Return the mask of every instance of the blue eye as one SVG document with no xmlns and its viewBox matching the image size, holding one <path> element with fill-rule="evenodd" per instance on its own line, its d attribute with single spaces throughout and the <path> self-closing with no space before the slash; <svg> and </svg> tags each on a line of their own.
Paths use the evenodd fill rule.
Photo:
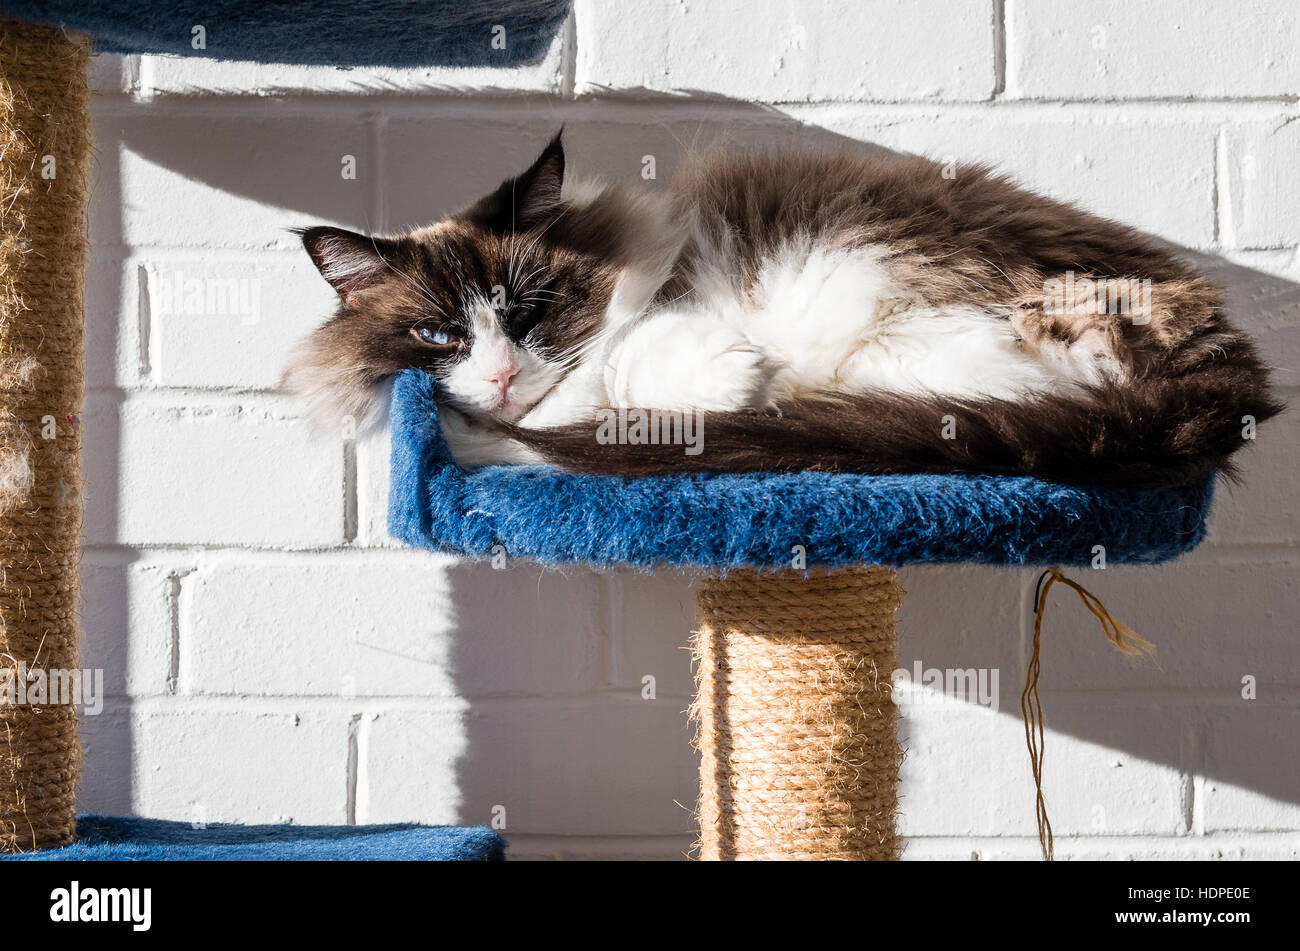
<svg viewBox="0 0 1300 951">
<path fill-rule="evenodd" d="M 444 329 L 436 329 L 426 326 L 412 327 L 412 332 L 421 342 L 438 347 L 446 347 L 458 343 L 460 338 Z"/>
</svg>

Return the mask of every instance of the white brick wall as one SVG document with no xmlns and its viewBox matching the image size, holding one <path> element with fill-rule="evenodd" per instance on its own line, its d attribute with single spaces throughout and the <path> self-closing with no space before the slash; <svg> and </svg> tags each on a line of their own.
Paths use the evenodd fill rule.
<svg viewBox="0 0 1300 951">
<path fill-rule="evenodd" d="M 382 432 L 350 442 L 312 429 L 275 385 L 289 345 L 326 314 L 330 297 L 285 229 L 314 221 L 383 229 L 430 220 L 514 172 L 562 121 L 576 172 L 627 175 L 653 154 L 665 179 L 682 145 L 726 127 L 741 142 L 870 142 L 893 149 L 996 162 L 1028 183 L 1193 249 L 1229 288 L 1237 319 L 1253 330 L 1292 402 L 1300 395 L 1300 194 L 1297 184 L 1300 20 L 1289 0 L 1258 0 L 1191 12 L 1175 1 L 1046 3 L 1023 0 L 936 2 L 583 0 L 542 64 L 505 74 L 484 70 L 337 70 L 143 58 L 102 58 L 95 67 L 98 169 L 92 217 L 86 464 L 89 492 L 83 577 L 88 664 L 106 668 L 106 712 L 86 722 L 85 808 L 207 821 L 486 822 L 503 806 L 515 856 L 675 857 L 688 845 L 695 777 L 688 732 L 690 589 L 683 575 L 480 566 L 399 548 L 384 533 L 388 449 Z M 1264 428 L 1239 485 L 1221 489 L 1210 544 L 1175 566 L 1093 572 L 1084 581 L 1161 649 L 1156 661 L 1132 667 L 1111 650 L 1067 591 L 1054 596 L 1044 647 L 1048 801 L 1062 856 L 1288 858 L 1300 847 L 1300 674 L 1296 598 L 1300 566 L 1300 424 L 1291 414 Z M 964 704 L 906 708 L 902 820 L 911 858 L 1034 857 L 1033 791 L 1018 713 L 1033 572 L 934 567 L 903 572 L 902 663 L 999 669 L 999 713 Z M 187 306 L 173 291 L 195 277 L 256 290 L 255 307 Z M 1242 677 L 1257 678 L 1258 699 L 1241 699 Z M 357 179 L 339 175 L 344 155 L 356 157 Z M 644 676 L 655 677 L 657 699 L 641 699 Z"/>
</svg>

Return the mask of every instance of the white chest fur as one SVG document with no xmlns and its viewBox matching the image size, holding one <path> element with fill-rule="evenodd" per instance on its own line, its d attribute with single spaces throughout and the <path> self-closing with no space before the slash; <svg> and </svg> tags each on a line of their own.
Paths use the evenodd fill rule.
<svg viewBox="0 0 1300 951">
<path fill-rule="evenodd" d="M 1095 370 L 1085 361 L 1049 360 L 1023 350 L 1007 317 L 969 306 L 934 307 L 897 279 L 871 248 L 833 249 L 795 242 L 764 262 L 749 293 L 741 295 L 723 262 L 703 265 L 697 275 L 698 297 L 689 306 L 666 308 L 643 319 L 609 357 L 606 378 L 609 399 L 615 405 L 714 410 L 757 408 L 814 391 L 860 392 L 870 390 L 1013 399 L 1036 394 L 1067 391 L 1084 382 L 1095 382 Z"/>
</svg>

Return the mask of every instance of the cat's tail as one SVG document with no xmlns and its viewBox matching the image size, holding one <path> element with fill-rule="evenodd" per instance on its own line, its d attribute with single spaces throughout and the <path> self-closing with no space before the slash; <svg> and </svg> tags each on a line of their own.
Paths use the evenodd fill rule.
<svg viewBox="0 0 1300 951">
<path fill-rule="evenodd" d="M 686 421 L 680 440 L 673 437 L 672 418 L 643 411 L 609 411 L 593 421 L 545 429 L 513 428 L 511 435 L 557 466 L 577 472 L 631 476 L 677 473 L 821 470 L 860 473 L 982 473 L 1028 475 L 1069 482 L 1179 485 L 1217 472 L 1233 475 L 1232 455 L 1254 438 L 1255 426 L 1281 411 L 1257 365 L 1246 365 L 1224 366 L 1171 378 L 1152 378 L 1096 387 L 1071 397 L 1040 397 L 1022 401 L 921 396 L 882 392 L 848 396 L 831 394 L 795 401 L 772 412 L 709 413 Z"/>
</svg>

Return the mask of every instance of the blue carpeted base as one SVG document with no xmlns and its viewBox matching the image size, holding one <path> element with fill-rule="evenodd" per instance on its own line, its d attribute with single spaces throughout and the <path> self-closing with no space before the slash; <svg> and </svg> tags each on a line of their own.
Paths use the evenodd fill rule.
<svg viewBox="0 0 1300 951">
<path fill-rule="evenodd" d="M 537 61 L 545 54 L 569 11 L 569 0 L 371 0 L 362 4 L 348 0 L 205 0 L 200 4 L 170 0 L 95 0 L 0 0 L 0 15 L 53 24 L 92 35 L 98 50 L 111 53 L 160 53 L 262 62 L 348 66 L 464 66 L 509 67 Z M 195 34 L 202 26 L 202 43 Z"/>
<path fill-rule="evenodd" d="M 809 565 L 973 563 L 1020 566 L 1091 565 L 1103 551 L 1106 564 L 1165 562 L 1191 549 L 1204 538 L 1212 497 L 1212 481 L 1171 489 L 1086 486 L 1019 477 L 964 475 L 862 475 L 826 473 L 689 475 L 634 478 L 575 475 L 541 467 L 498 466 L 462 471 L 453 461 L 439 428 L 433 378 L 416 369 L 401 374 L 394 387 L 392 413 L 393 445 L 389 524 L 393 536 L 415 546 L 483 557 L 499 544 L 513 557 L 543 561 L 650 567 L 662 564 L 716 570 L 738 567 L 789 568 L 799 545 Z"/>
<path fill-rule="evenodd" d="M 497 833 L 486 827 L 424 826 L 408 825 L 338 826 L 250 825 L 211 824 L 199 829 L 189 823 L 130 817 L 82 816 L 78 821 L 78 841 L 63 848 L 0 857 L 3 861 L 499 861 L 505 858 L 505 842 Z"/>
</svg>

